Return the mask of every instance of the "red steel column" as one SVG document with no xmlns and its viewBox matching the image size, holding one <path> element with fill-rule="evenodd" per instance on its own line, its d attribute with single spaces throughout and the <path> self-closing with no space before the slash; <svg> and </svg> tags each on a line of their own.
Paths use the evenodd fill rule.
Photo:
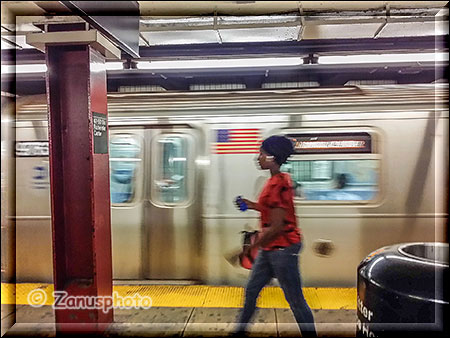
<svg viewBox="0 0 450 338">
<path fill-rule="evenodd" d="M 48 69 L 46 81 L 49 110 L 49 135 L 51 198 L 53 245 L 53 270 L 55 291 L 77 297 L 78 305 L 92 306 L 92 302 L 84 304 L 79 296 L 89 296 L 96 300 L 96 306 L 102 297 L 112 297 L 112 260 L 111 247 L 110 202 L 106 76 L 105 57 L 89 45 L 72 45 L 68 46 L 46 45 L 46 60 Z M 57 333 L 84 332 L 96 333 L 104 331 L 113 320 L 113 309 L 85 308 L 76 309 L 72 307 L 64 309 L 55 308 L 56 326 Z"/>
</svg>

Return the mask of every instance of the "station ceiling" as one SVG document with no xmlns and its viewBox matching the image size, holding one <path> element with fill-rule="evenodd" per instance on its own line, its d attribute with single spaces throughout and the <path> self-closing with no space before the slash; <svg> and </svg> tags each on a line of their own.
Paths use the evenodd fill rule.
<svg viewBox="0 0 450 338">
<path fill-rule="evenodd" d="M 319 12 L 365 11 L 376 11 L 382 9 L 388 4 L 392 10 L 412 10 L 428 8 L 443 8 L 449 1 L 137 1 L 139 4 L 141 16 L 183 16 L 210 15 L 216 12 L 220 15 L 254 15 L 281 14 L 299 11 L 302 7 L 304 11 Z M 66 7 L 57 1 L 3 1 L 2 12 L 2 22 L 5 23 L 8 19 L 12 24 L 11 15 L 45 15 L 51 13 L 67 13 Z"/>
<path fill-rule="evenodd" d="M 436 22 L 445 21 L 448 16 L 447 1 L 257 1 L 139 1 L 140 19 L 141 46 L 169 45 L 204 43 L 227 43 L 310 40 L 319 39 L 334 39 L 383 38 L 438 35 L 448 34 L 448 30 L 442 25 L 436 25 Z M 17 44 L 26 49 L 24 35 L 40 31 L 43 25 L 52 23 L 83 22 L 81 18 L 72 16 L 70 11 L 58 1 L 2 1 L 2 36 L 7 40 L 13 31 L 16 36 Z"/>
<path fill-rule="evenodd" d="M 269 83 L 333 85 L 337 86 L 356 81 L 383 81 L 399 83 L 431 82 L 448 78 L 446 63 L 424 62 L 364 63 L 334 66 L 320 64 L 320 57 L 338 55 L 440 52 L 448 52 L 448 1 L 138 1 L 140 9 L 140 60 L 132 60 L 122 53 L 123 69 L 108 71 L 108 87 L 113 91 L 128 86 L 157 86 L 165 90 L 189 90 L 193 85 L 224 84 L 239 84 L 251 89 L 260 88 Z M 47 24 L 84 22 L 82 18 L 74 16 L 59 1 L 2 1 L 2 64 L 17 64 L 44 63 L 45 57 L 43 53 L 26 44 L 26 35 L 42 31 Z M 313 68 L 304 65 L 277 67 L 253 67 L 202 69 L 135 69 L 134 61 L 158 61 L 229 58 L 280 58 L 298 56 L 307 64 L 319 59 L 319 63 Z M 15 79 L 19 91 L 30 92 L 45 91 L 42 74 L 17 74 Z M 11 79 L 2 74 L 2 83 Z"/>
</svg>

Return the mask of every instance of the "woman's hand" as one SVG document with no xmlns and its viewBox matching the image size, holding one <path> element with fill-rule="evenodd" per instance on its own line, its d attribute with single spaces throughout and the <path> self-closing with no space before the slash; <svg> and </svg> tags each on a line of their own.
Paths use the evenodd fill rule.
<svg viewBox="0 0 450 338">
<path fill-rule="evenodd" d="M 250 259 L 252 258 L 251 253 L 252 251 L 255 247 L 252 245 L 245 245 L 242 252 L 239 256 L 241 258 L 246 257 Z"/>
<path fill-rule="evenodd" d="M 252 209 L 256 210 L 256 203 L 244 198 L 241 200 L 246 203 L 248 207 L 248 209 Z"/>
<path fill-rule="evenodd" d="M 245 203 L 247 205 L 247 209 L 259 210 L 258 205 L 258 204 L 249 200 L 244 198 L 240 198 L 240 202 L 243 203 Z M 237 200 L 236 198 L 235 203 L 238 209 L 239 207 L 240 209 L 240 203 L 238 202 L 238 198 Z"/>
<path fill-rule="evenodd" d="M 270 225 L 266 231 L 264 231 L 252 245 L 259 247 L 264 247 L 274 240 L 283 233 L 284 229 L 284 221 L 286 214 L 286 210 L 281 208 L 273 208 L 270 212 Z"/>
</svg>

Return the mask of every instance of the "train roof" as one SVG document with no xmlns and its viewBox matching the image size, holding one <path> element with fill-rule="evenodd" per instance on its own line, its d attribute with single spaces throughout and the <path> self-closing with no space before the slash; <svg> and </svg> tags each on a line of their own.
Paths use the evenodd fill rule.
<svg viewBox="0 0 450 338">
<path fill-rule="evenodd" d="M 111 117 L 117 114 L 156 114 L 185 115 L 192 111 L 198 114 L 204 111 L 211 115 L 211 109 L 218 112 L 236 109 L 248 109 L 255 113 L 255 109 L 265 109 L 301 107 L 305 108 L 340 106 L 387 106 L 403 105 L 420 106 L 433 104 L 437 107 L 448 107 L 448 83 L 435 83 L 435 84 L 401 85 L 392 85 L 328 87 L 270 90 L 244 91 L 174 92 L 142 92 L 108 93 L 108 111 Z M 16 105 L 17 120 L 32 119 L 38 116 L 47 114 L 47 104 L 45 94 L 18 98 Z"/>
</svg>

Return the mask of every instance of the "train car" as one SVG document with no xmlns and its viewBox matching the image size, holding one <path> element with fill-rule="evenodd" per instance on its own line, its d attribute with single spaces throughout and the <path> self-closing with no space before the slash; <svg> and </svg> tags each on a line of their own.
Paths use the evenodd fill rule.
<svg viewBox="0 0 450 338">
<path fill-rule="evenodd" d="M 346 86 L 339 88 L 316 88 L 228 92 L 124 93 L 108 93 L 110 178 L 112 225 L 113 274 L 115 280 L 136 280 L 193 281 L 213 285 L 244 285 L 249 271 L 228 263 L 225 257 L 241 246 L 242 230 L 257 229 L 259 220 L 257 211 L 240 212 L 232 201 L 238 194 L 255 201 L 269 173 L 257 167 L 256 160 L 261 140 L 271 135 L 286 135 L 295 143 L 295 152 L 281 169 L 291 174 L 295 192 L 296 212 L 304 243 L 300 259 L 304 286 L 356 287 L 357 265 L 366 255 L 380 247 L 402 242 L 446 241 L 448 181 L 448 86 L 444 84 L 414 85 Z M 15 155 L 16 167 L 16 272 L 17 282 L 52 282 L 52 252 L 47 120 L 47 106 L 44 96 L 25 98 L 17 103 Z"/>
</svg>

